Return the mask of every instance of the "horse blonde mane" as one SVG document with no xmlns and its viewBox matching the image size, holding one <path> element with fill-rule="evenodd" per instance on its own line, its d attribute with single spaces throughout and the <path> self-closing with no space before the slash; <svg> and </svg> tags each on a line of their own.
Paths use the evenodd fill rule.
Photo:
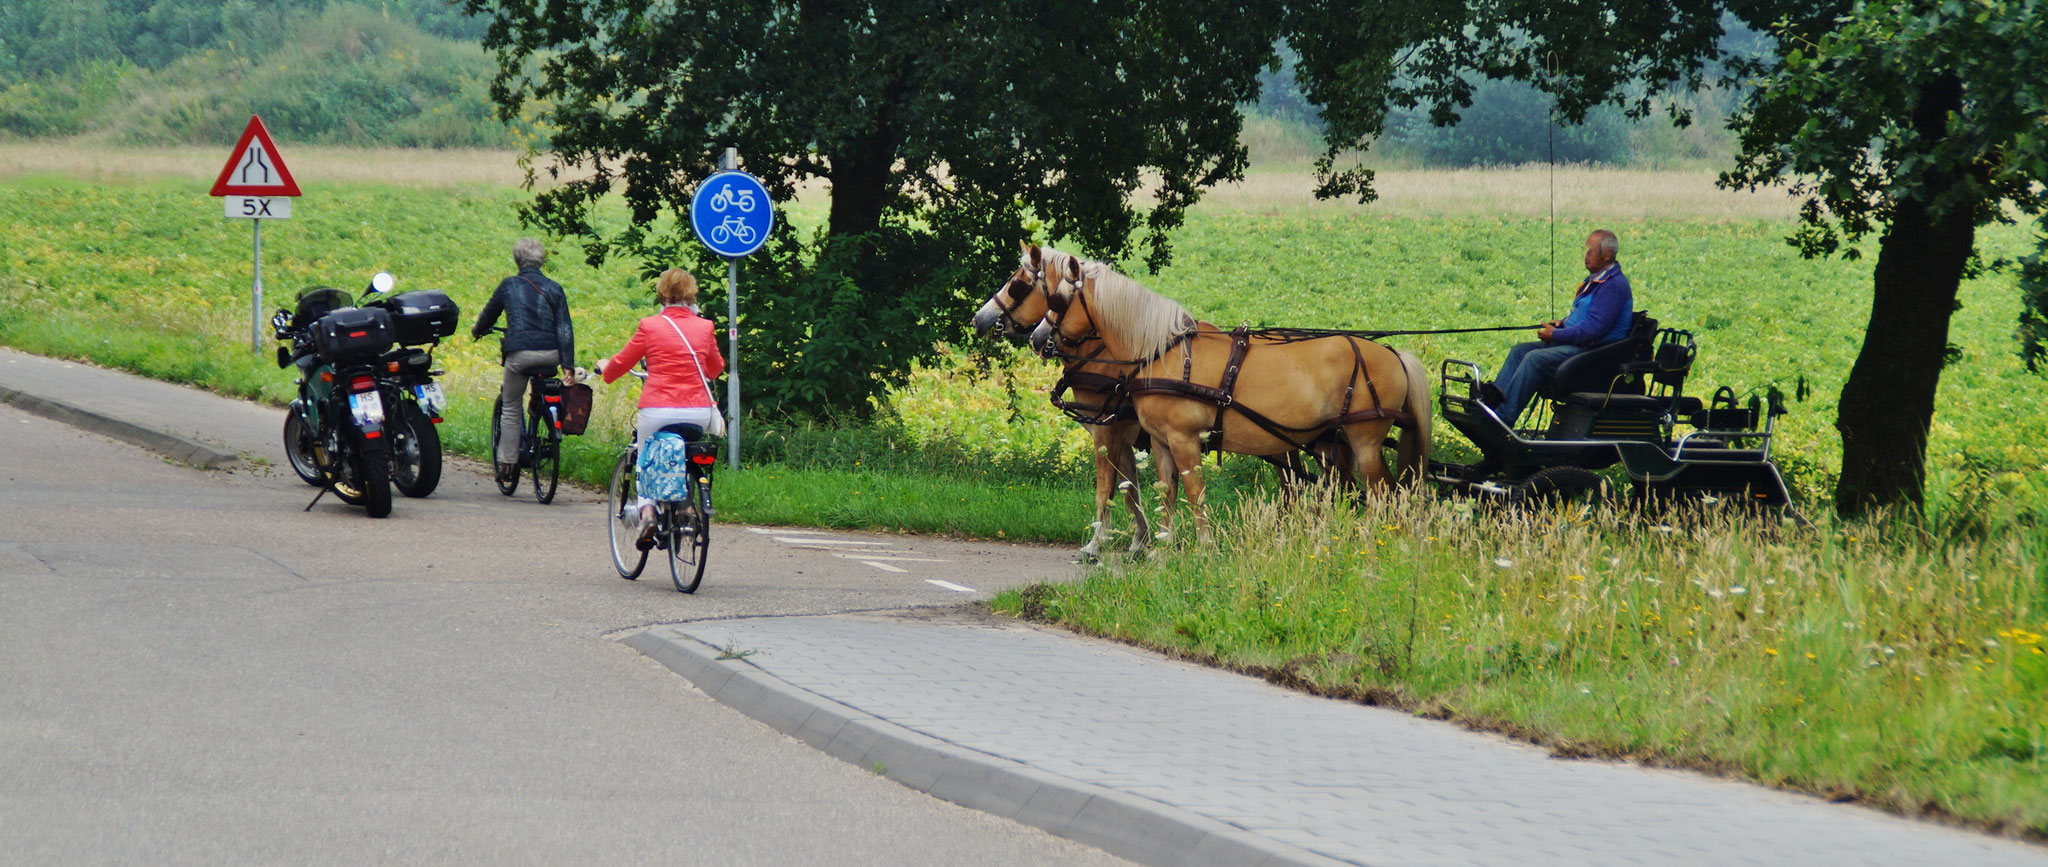
<svg viewBox="0 0 2048 867">
<path fill-rule="evenodd" d="M 1090 261 L 1084 263 L 1084 277 L 1092 281 L 1095 295 L 1090 309 L 1098 331 L 1111 331 L 1123 338 L 1138 359 L 1157 358 L 1197 326 L 1192 314 L 1180 303 L 1150 290 L 1104 263 Z"/>
</svg>

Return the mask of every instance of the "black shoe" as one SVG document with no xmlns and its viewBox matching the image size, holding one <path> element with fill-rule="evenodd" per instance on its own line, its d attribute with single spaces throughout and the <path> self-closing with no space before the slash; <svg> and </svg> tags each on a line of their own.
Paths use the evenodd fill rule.
<svg viewBox="0 0 2048 867">
<path fill-rule="evenodd" d="M 1491 381 L 1480 383 L 1479 390 L 1480 400 L 1497 411 L 1505 405 L 1505 394 Z"/>
<path fill-rule="evenodd" d="M 496 479 L 499 483 L 508 483 L 516 480 L 519 473 L 519 468 L 517 464 L 495 463 Z"/>
</svg>

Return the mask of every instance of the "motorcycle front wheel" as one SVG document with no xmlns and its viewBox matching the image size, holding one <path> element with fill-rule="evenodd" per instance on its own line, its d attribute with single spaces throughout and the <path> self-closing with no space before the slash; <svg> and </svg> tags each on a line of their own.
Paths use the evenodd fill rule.
<svg viewBox="0 0 2048 867">
<path fill-rule="evenodd" d="M 437 427 L 417 406 L 409 402 L 399 402 L 399 422 L 388 427 L 392 437 L 392 482 L 403 495 L 414 498 L 427 497 L 437 488 L 442 469 L 442 449 Z"/>
<path fill-rule="evenodd" d="M 325 485 L 325 475 L 320 469 L 314 456 L 316 446 L 311 430 L 298 408 L 289 409 L 284 425 L 283 438 L 287 460 L 296 474 L 309 485 L 319 487 Z"/>
</svg>

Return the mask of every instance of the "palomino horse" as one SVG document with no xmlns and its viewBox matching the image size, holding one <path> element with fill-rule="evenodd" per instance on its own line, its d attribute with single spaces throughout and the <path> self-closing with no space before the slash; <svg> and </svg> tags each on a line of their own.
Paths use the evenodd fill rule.
<svg viewBox="0 0 2048 867">
<path fill-rule="evenodd" d="M 1053 401 L 1081 423 L 1091 434 L 1096 472 L 1096 518 L 1090 540 L 1078 551 L 1083 558 L 1095 560 L 1109 535 L 1113 496 L 1121 489 L 1132 518 L 1133 537 L 1128 551 L 1135 554 L 1144 548 L 1151 533 L 1137 486 L 1135 453 L 1142 431 L 1124 396 L 1116 390 L 1117 377 L 1128 372 L 1128 367 L 1092 363 L 1085 357 L 1100 349 L 1098 340 L 1066 360 L 1062 382 L 1072 389 L 1072 400 L 1064 400 L 1056 390 Z M 1046 273 L 1065 269 L 1075 258 L 1058 250 L 1025 244 L 1020 259 L 1020 267 L 973 316 L 976 332 L 987 335 L 998 330 L 1003 337 L 1026 333 L 1041 321 L 1046 311 Z"/>
<path fill-rule="evenodd" d="M 1070 261 L 1046 299 L 1048 313 L 1031 338 L 1043 352 L 1052 340 L 1067 348 L 1098 338 L 1106 356 L 1139 365 L 1127 384 L 1140 425 L 1153 437 L 1160 480 L 1167 489 L 1162 524 L 1171 532 L 1176 488 L 1183 486 L 1200 538 L 1210 535 L 1198 462 L 1208 448 L 1253 455 L 1280 455 L 1333 439 L 1351 459 L 1349 470 L 1370 487 L 1387 488 L 1396 480 L 1386 467 L 1381 445 L 1396 422 L 1403 428 L 1396 448 L 1400 482 L 1420 482 L 1426 469 L 1430 442 L 1430 409 L 1426 374 L 1417 358 L 1352 334 L 1280 330 L 1226 332 L 1196 320 L 1183 306 L 1143 287 L 1102 263 Z"/>
<path fill-rule="evenodd" d="M 1095 560 L 1112 532 L 1110 521 L 1115 494 L 1121 490 L 1133 521 L 1133 535 L 1128 551 L 1137 554 L 1148 544 L 1151 533 L 1137 485 L 1136 450 L 1148 447 L 1149 440 L 1138 423 L 1130 399 L 1122 384 L 1136 366 L 1107 358 L 1100 340 L 1089 339 L 1061 354 L 1064 367 L 1062 378 L 1051 396 L 1053 403 L 1091 433 L 1096 471 L 1096 516 L 1090 540 L 1078 551 L 1083 558 Z M 1019 267 L 991 296 L 973 317 L 974 328 L 982 335 L 1012 336 L 1027 333 L 1038 325 L 1047 310 L 1048 275 L 1063 272 L 1080 259 L 1049 247 L 1023 243 Z M 1283 484 L 1292 488 L 1315 478 L 1297 451 L 1265 458 L 1273 463 Z M 1333 459 L 1324 453 L 1325 465 Z"/>
</svg>

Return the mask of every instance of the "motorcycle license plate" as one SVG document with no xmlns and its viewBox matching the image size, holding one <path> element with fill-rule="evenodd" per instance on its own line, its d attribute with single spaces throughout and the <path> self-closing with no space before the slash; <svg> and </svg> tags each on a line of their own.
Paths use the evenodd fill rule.
<svg viewBox="0 0 2048 867">
<path fill-rule="evenodd" d="M 423 411 L 430 416 L 440 416 L 445 400 L 442 388 L 437 382 L 415 386 L 415 393 L 416 399 Z"/>
<path fill-rule="evenodd" d="M 359 426 L 383 423 L 384 411 L 379 393 L 373 390 L 351 394 L 349 399 L 351 412 Z"/>
</svg>

